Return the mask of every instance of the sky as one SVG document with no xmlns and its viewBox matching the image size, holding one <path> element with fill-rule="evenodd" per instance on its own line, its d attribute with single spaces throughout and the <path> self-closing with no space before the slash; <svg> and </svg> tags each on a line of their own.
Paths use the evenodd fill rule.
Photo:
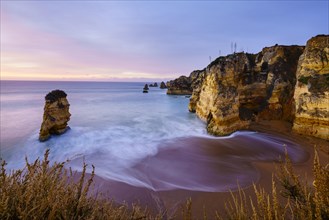
<svg viewBox="0 0 329 220">
<path fill-rule="evenodd" d="M 157 81 L 174 79 L 181 75 L 188 75 L 194 70 L 203 68 L 220 55 L 226 55 L 231 53 L 231 43 L 237 43 L 237 50 L 256 54 L 264 47 L 277 44 L 284 45 L 305 45 L 308 39 L 319 34 L 328 34 L 329 23 L 329 1 L 304 0 L 300 1 L 163 1 L 33 1 L 26 0 L 18 1 L 1 0 L 1 76 L 1 80 L 112 81 Z"/>
</svg>

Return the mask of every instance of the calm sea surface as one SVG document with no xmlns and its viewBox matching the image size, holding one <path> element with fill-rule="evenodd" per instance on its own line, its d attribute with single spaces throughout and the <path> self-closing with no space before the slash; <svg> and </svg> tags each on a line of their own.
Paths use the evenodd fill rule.
<svg viewBox="0 0 329 220">
<path fill-rule="evenodd" d="M 166 91 L 159 88 L 151 88 L 148 94 L 141 93 L 144 83 L 81 82 L 45 82 L 1 81 L 1 121 L 0 134 L 1 156 L 8 164 L 7 169 L 14 169 L 23 168 L 25 155 L 31 161 L 43 156 L 46 149 L 50 149 L 50 161 L 63 161 L 70 160 L 69 165 L 76 170 L 81 170 L 83 160 L 89 164 L 94 164 L 96 168 L 96 174 L 108 179 L 127 183 L 131 185 L 145 187 L 155 190 L 185 189 L 203 191 L 226 191 L 235 187 L 238 179 L 240 183 L 250 184 L 258 179 L 258 171 L 250 164 L 254 161 L 272 161 L 283 155 L 285 147 L 295 163 L 306 159 L 305 152 L 296 144 L 291 141 L 265 134 L 253 132 L 237 132 L 228 137 L 214 138 L 206 134 L 205 124 L 187 109 L 189 99 L 183 96 L 172 96 L 166 95 Z M 69 122 L 70 130 L 61 136 L 54 136 L 46 142 L 40 143 L 38 137 L 40 126 L 42 121 L 45 95 L 55 89 L 65 90 L 70 106 L 71 119 Z M 210 148 L 203 148 L 193 141 L 195 137 L 215 140 Z M 181 153 L 179 157 L 175 153 L 172 158 L 165 152 L 175 152 L 175 148 Z M 162 151 L 158 159 L 152 157 Z M 208 153 L 214 150 L 219 153 Z M 184 139 L 189 141 L 178 141 Z"/>
</svg>

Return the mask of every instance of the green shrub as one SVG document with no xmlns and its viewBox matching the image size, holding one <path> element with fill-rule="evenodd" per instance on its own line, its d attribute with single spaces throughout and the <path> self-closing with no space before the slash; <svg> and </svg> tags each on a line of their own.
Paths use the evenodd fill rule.
<svg viewBox="0 0 329 220">
<path fill-rule="evenodd" d="M 302 76 L 298 78 L 298 81 L 303 84 L 307 85 L 308 83 L 309 78 L 310 80 L 310 76 L 306 77 L 304 76 Z"/>
</svg>

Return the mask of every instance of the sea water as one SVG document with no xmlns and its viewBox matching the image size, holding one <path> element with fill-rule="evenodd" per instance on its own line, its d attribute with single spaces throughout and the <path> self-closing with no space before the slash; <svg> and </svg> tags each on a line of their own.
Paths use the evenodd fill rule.
<svg viewBox="0 0 329 220">
<path fill-rule="evenodd" d="M 166 95 L 166 90 L 158 87 L 151 87 L 148 93 L 141 93 L 145 83 L 89 82 L 65 82 L 1 81 L 1 156 L 7 161 L 10 168 L 19 168 L 23 166 L 25 156 L 32 160 L 42 156 L 46 149 L 50 148 L 50 159 L 61 161 L 91 154 L 107 155 L 106 161 L 116 166 L 130 166 L 146 156 L 157 153 L 159 144 L 167 140 L 179 137 L 206 135 L 205 126 L 194 114 L 188 112 L 187 106 L 190 99 L 184 96 L 172 96 Z M 54 136 L 46 142 L 40 143 L 38 137 L 40 126 L 42 121 L 45 95 L 55 89 L 65 90 L 70 107 L 71 118 L 69 122 L 70 130 L 61 136 Z"/>
<path fill-rule="evenodd" d="M 1 156 L 8 164 L 6 169 L 22 169 L 25 164 L 25 156 L 30 162 L 42 157 L 46 150 L 50 148 L 50 160 L 59 162 L 70 160 L 69 166 L 76 170 L 81 171 L 83 161 L 96 167 L 96 174 L 107 179 L 123 182 L 134 186 L 145 187 L 155 190 L 168 190 L 177 188 L 204 191 L 226 191 L 221 184 L 221 178 L 213 182 L 199 182 L 192 178 L 199 176 L 202 177 L 202 173 L 194 173 L 190 170 L 191 181 L 187 177 L 181 185 L 180 181 L 161 179 L 164 184 L 156 188 L 150 179 L 155 177 L 150 177 L 135 168 L 141 162 L 147 158 L 151 158 L 164 148 L 169 147 L 179 147 L 174 140 L 191 137 L 214 138 L 207 134 L 205 123 L 198 119 L 196 115 L 188 111 L 189 98 L 184 96 L 166 95 L 166 91 L 157 87 L 151 87 L 148 93 L 141 93 L 145 83 L 84 82 L 65 82 L 1 81 L 1 118 L 0 136 Z M 164 168 L 158 169 L 157 174 L 164 177 L 169 174 L 175 176 L 175 170 L 182 175 L 190 160 L 205 167 L 219 164 L 225 169 L 232 170 L 229 184 L 236 186 L 236 178 L 240 178 L 244 175 L 251 184 L 254 180 L 245 170 L 241 170 L 235 163 L 236 159 L 242 158 L 242 164 L 253 159 L 266 161 L 276 159 L 278 153 L 285 154 L 282 142 L 297 162 L 302 158 L 304 154 L 297 144 L 280 138 L 254 132 L 237 132 L 227 137 L 217 138 L 219 142 L 218 147 L 225 149 L 231 149 L 234 145 L 233 154 L 224 158 L 209 156 L 204 156 L 190 152 L 188 146 L 184 146 L 186 150 L 187 159 L 169 171 Z M 47 142 L 39 142 L 38 138 L 40 126 L 42 121 L 45 95 L 55 89 L 65 90 L 70 106 L 71 118 L 69 122 L 70 130 L 59 136 L 52 136 Z M 253 152 L 249 158 L 244 158 L 238 154 L 243 149 L 249 152 Z M 221 177 L 219 172 L 208 170 L 215 176 Z M 171 167 L 171 161 L 164 161 L 164 166 Z M 258 171 L 253 170 L 255 177 Z M 254 148 L 256 142 L 258 147 Z"/>
</svg>

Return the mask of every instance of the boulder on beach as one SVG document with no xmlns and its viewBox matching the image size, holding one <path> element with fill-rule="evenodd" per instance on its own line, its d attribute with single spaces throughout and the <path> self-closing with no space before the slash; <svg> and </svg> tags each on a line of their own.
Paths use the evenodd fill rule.
<svg viewBox="0 0 329 220">
<path fill-rule="evenodd" d="M 39 135 L 39 140 L 42 142 L 48 140 L 52 134 L 59 135 L 65 133 L 69 128 L 67 123 L 70 119 L 71 113 L 70 115 L 69 108 L 70 105 L 67 99 L 67 95 L 64 91 L 60 90 L 54 90 L 50 92 L 45 96 L 45 102 L 43 118 Z"/>
</svg>

